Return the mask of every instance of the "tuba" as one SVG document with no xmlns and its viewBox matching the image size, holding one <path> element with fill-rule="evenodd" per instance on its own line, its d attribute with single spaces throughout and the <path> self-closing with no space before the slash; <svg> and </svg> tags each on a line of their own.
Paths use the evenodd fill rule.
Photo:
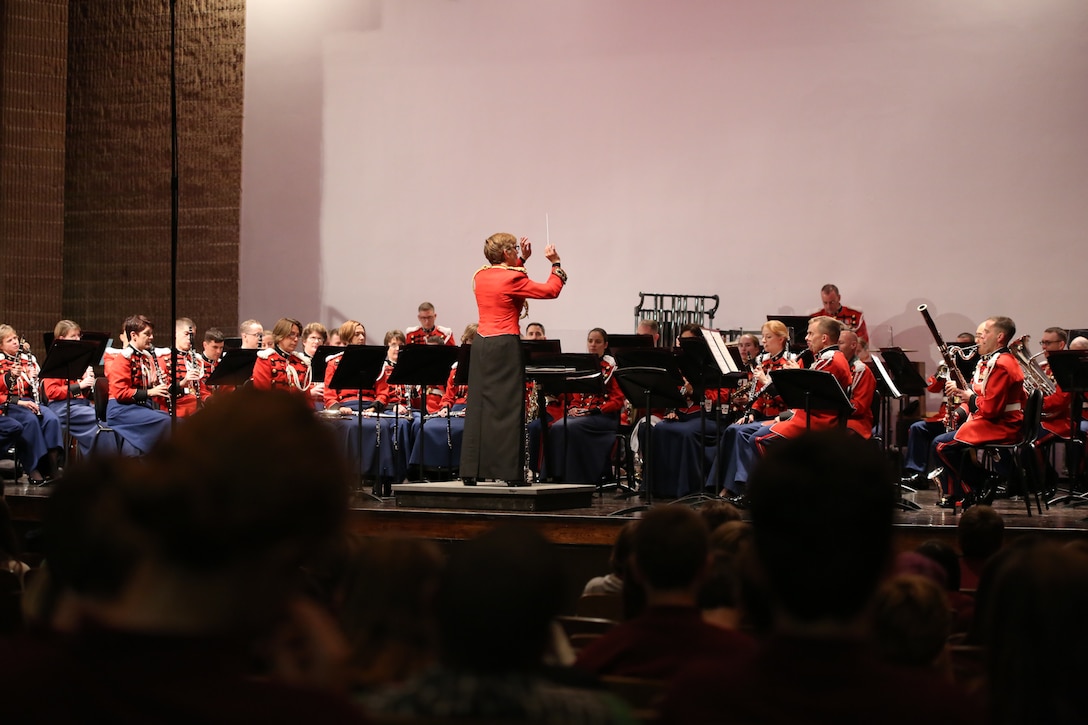
<svg viewBox="0 0 1088 725">
<path fill-rule="evenodd" d="M 1025 392 L 1029 394 L 1035 390 L 1040 390 L 1044 396 L 1054 395 L 1056 388 L 1056 383 L 1049 373 L 1035 359 L 1046 353 L 1042 351 L 1032 356 L 1026 348 L 1031 336 L 1025 335 L 1009 343 L 1009 351 L 1016 359 L 1024 375 L 1024 384 Z"/>
</svg>

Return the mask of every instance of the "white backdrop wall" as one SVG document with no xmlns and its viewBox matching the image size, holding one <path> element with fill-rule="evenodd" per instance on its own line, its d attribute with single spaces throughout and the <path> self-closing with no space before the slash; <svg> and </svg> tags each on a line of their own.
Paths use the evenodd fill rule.
<svg viewBox="0 0 1088 725">
<path fill-rule="evenodd" d="M 846 304 L 864 309 L 874 344 L 920 348 L 920 358 L 937 358 L 916 306 L 928 302 L 947 339 L 992 314 L 1007 314 L 1036 339 L 1047 324 L 1087 326 L 1082 245 L 1088 220 L 1088 3 L 1078 0 L 319 0 L 248 0 L 240 314 L 271 324 L 282 315 L 337 324 L 350 316 L 364 322 L 374 343 L 385 330 L 412 325 L 421 300 L 435 303 L 439 322 L 459 330 L 476 317 L 470 282 L 487 235 L 505 230 L 535 242 L 529 273 L 539 279 L 547 273 L 545 215 L 571 281 L 559 300 L 532 303 L 530 313 L 571 351 L 581 351 L 590 326 L 631 333 L 639 292 L 722 295 L 715 326 L 756 328 L 768 313 L 806 313 L 818 308 L 821 284 L 838 283 Z"/>
</svg>

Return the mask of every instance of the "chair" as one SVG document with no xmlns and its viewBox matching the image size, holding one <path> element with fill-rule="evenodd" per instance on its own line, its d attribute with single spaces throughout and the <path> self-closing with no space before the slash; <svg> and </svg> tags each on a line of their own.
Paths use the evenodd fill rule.
<svg viewBox="0 0 1088 725">
<path fill-rule="evenodd" d="M 634 454 L 630 446 L 630 438 L 634 426 L 629 424 L 620 424 L 611 454 L 612 470 L 612 481 L 598 483 L 597 490 L 598 495 L 602 494 L 604 490 L 619 489 L 634 493 L 637 489 L 635 478 L 635 467 Z M 626 478 L 626 485 L 622 480 Z"/>
<path fill-rule="evenodd" d="M 600 618 L 576 616 L 559 616 L 555 619 L 562 627 L 568 638 L 580 634 L 603 635 L 619 624 L 613 620 Z"/>
<path fill-rule="evenodd" d="M 98 428 L 91 446 L 91 451 L 97 450 L 99 436 L 105 433 L 113 434 L 118 453 L 122 450 L 123 438 L 106 423 L 109 398 L 109 384 L 107 378 L 99 377 L 94 380 L 94 401 L 97 424 Z"/>
<path fill-rule="evenodd" d="M 624 621 L 624 605 L 622 595 L 614 594 L 583 594 L 576 603 L 575 616 L 610 620 L 614 622 Z"/>
<path fill-rule="evenodd" d="M 1024 494 L 1024 500 L 1028 516 L 1032 515 L 1029 494 L 1034 494 L 1038 511 L 1042 516 L 1042 506 L 1038 487 L 1035 484 L 1035 476 L 1028 473 L 1028 465 L 1034 470 L 1035 462 L 1033 443 L 1041 421 L 1043 396 L 1041 391 L 1037 389 L 1030 394 L 1024 407 L 1022 429 L 1017 442 L 1001 444 L 990 443 L 968 448 L 965 454 L 974 449 L 984 455 L 988 455 L 992 460 L 1000 457 L 1002 453 L 1008 453 L 1012 461 L 1014 474 L 1019 483 Z"/>
</svg>

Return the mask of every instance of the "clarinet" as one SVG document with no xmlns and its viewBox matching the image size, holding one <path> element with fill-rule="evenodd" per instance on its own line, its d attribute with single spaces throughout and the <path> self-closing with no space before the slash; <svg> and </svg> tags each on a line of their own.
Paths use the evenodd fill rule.
<svg viewBox="0 0 1088 725">
<path fill-rule="evenodd" d="M 165 385 L 167 389 L 166 407 L 166 411 L 171 414 L 173 413 L 173 405 L 174 399 L 170 384 L 166 377 L 165 372 L 159 363 L 153 349 L 150 351 L 143 351 L 150 359 L 152 367 L 155 369 L 158 385 Z"/>
</svg>

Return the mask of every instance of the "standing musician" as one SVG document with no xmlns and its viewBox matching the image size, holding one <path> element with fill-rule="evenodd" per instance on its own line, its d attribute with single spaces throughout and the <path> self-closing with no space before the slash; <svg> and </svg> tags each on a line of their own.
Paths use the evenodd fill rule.
<svg viewBox="0 0 1088 725">
<path fill-rule="evenodd" d="M 22 341 L 15 330 L 11 326 L 4 324 L 0 326 L 0 374 L 5 378 L 7 414 L 25 426 L 33 425 L 39 428 L 48 450 L 48 462 L 39 469 L 46 478 L 56 473 L 59 452 L 63 446 L 62 424 L 54 411 L 41 404 L 41 394 L 38 375 L 41 369 L 36 359 L 30 352 L 29 345 Z"/>
<path fill-rule="evenodd" d="M 847 421 L 847 428 L 863 438 L 868 439 L 872 437 L 873 421 L 873 402 L 876 389 L 876 378 L 867 364 L 860 359 L 861 346 L 858 334 L 850 330 L 844 330 L 840 333 L 839 348 L 850 364 L 852 372 L 852 382 L 847 391 L 853 407 L 853 412 Z"/>
<path fill-rule="evenodd" d="M 115 358 L 108 369 L 110 399 L 107 408 L 107 422 L 123 439 L 122 453 L 141 455 L 149 451 L 154 443 L 169 432 L 171 423 L 169 414 L 164 410 L 169 400 L 169 384 L 163 376 L 154 352 L 153 323 L 144 315 L 135 315 L 126 319 L 123 326 L 125 347 Z"/>
<path fill-rule="evenodd" d="M 948 422 L 952 423 L 954 429 L 966 419 L 966 410 L 959 407 L 950 419 L 947 400 L 944 400 L 937 413 L 926 418 L 912 423 L 908 430 L 907 451 L 904 466 L 905 472 L 901 480 L 904 485 L 916 487 L 931 463 L 933 442 L 936 437 L 948 431 Z M 943 392 L 951 371 L 940 374 L 943 367 L 927 380 L 927 390 L 932 393 Z M 958 334 L 955 346 L 949 346 L 950 351 L 955 347 L 962 351 L 965 347 L 973 345 L 975 337 L 970 333 L 965 332 Z M 971 376 L 977 361 L 977 354 L 970 357 L 970 369 L 961 369 L 968 380 Z M 961 353 L 957 352 L 954 356 L 958 365 L 963 358 Z"/>
<path fill-rule="evenodd" d="M 607 332 L 601 328 L 593 328 L 587 335 L 587 352 L 597 357 L 604 381 L 603 394 L 591 393 L 564 393 L 559 396 L 561 405 L 566 406 L 566 415 L 561 414 L 549 423 L 548 444 L 553 462 L 558 461 L 565 451 L 566 456 L 562 463 L 555 463 L 554 468 L 563 482 L 598 483 L 609 468 L 609 454 L 614 444 L 619 425 L 619 415 L 625 397 L 613 375 L 616 365 L 612 357 L 606 354 L 608 343 Z M 547 468 L 546 463 L 541 468 L 541 477 L 553 474 Z"/>
<path fill-rule="evenodd" d="M 478 332 L 472 343 L 468 401 L 460 473 L 466 485 L 474 485 L 477 479 L 505 480 L 509 485 L 522 485 L 524 481 L 523 467 L 525 458 L 524 415 L 525 376 L 521 350 L 519 317 L 527 312 L 527 299 L 552 299 L 559 295 L 568 279 L 555 247 L 549 243 L 545 248 L 545 257 L 552 263 L 551 272 L 544 282 L 532 282 L 524 266 L 531 254 L 531 243 L 524 237 L 520 241 L 511 234 L 498 233 L 485 240 L 484 254 L 488 264 L 480 268 L 473 277 L 473 286 L 478 308 Z"/>
<path fill-rule="evenodd" d="M 829 316 L 839 321 L 847 329 L 854 330 L 864 342 L 868 345 L 869 337 L 862 311 L 842 305 L 839 290 L 835 284 L 825 284 L 821 289 L 822 309 L 811 314 L 810 317 Z"/>
<path fill-rule="evenodd" d="M 785 403 L 777 393 L 769 374 L 775 370 L 801 367 L 796 355 L 789 351 L 789 330 L 780 320 L 770 320 L 761 327 L 761 341 L 764 351 L 757 359 L 757 366 L 752 370 L 749 398 L 746 411 L 738 421 L 726 429 L 719 443 L 719 450 L 706 483 L 707 487 L 718 488 L 719 482 L 723 485 L 721 495 L 727 497 L 739 497 L 743 495 L 750 468 L 754 461 L 755 450 L 751 440 L 758 433 L 764 432 L 772 419 L 785 410 Z"/>
<path fill-rule="evenodd" d="M 468 385 L 455 385 L 455 380 L 458 364 L 454 361 L 443 390 L 443 394 L 433 415 L 437 419 L 424 426 L 418 418 L 413 419 L 412 430 L 412 447 L 408 462 L 409 468 L 418 465 L 420 458 L 420 447 L 424 449 L 423 466 L 433 468 L 455 467 L 459 464 L 464 430 L 464 417 L 467 401 Z M 478 325 L 474 323 L 468 323 L 461 337 L 461 345 L 470 344 L 476 333 Z M 422 441 L 424 435 L 426 440 Z"/>
<path fill-rule="evenodd" d="M 455 346 L 456 342 L 452 328 L 436 325 L 436 315 L 434 305 L 426 301 L 419 304 L 417 318 L 420 325 L 408 327 L 405 332 L 406 344 L 437 344 Z"/>
<path fill-rule="evenodd" d="M 175 325 L 175 345 L 177 352 L 175 361 L 178 371 L 175 403 L 177 418 L 188 417 L 202 407 L 210 392 L 202 383 L 206 376 L 203 358 L 194 348 L 194 322 L 188 318 L 179 318 Z M 158 355 L 158 363 L 167 381 L 172 381 L 170 350 L 166 349 Z"/>
<path fill-rule="evenodd" d="M 831 317 L 818 315 L 809 322 L 806 342 L 815 359 L 812 370 L 822 370 L 831 374 L 845 391 L 850 388 L 853 378 L 851 366 L 837 345 L 842 331 L 842 323 Z M 781 413 L 778 421 L 773 423 L 768 430 L 756 436 L 752 441 L 760 453 L 777 440 L 796 437 L 809 430 L 815 431 L 835 427 L 838 422 L 838 414 L 833 411 L 818 410 L 807 413 L 802 409 L 795 409 L 787 420 Z"/>
<path fill-rule="evenodd" d="M 972 379 L 971 390 L 958 389 L 953 381 L 946 383 L 946 394 L 959 396 L 969 412 L 968 418 L 957 430 L 944 433 L 935 439 L 936 452 L 945 467 L 947 483 L 938 506 L 951 509 L 960 501 L 966 506 L 976 503 L 976 493 L 982 474 L 978 467 L 965 460 L 964 453 L 969 446 L 991 443 L 1011 443 L 1016 441 L 1021 432 L 1025 399 L 1024 376 L 1020 366 L 1007 347 L 1015 332 L 1015 324 L 1009 317 L 997 316 L 985 320 L 978 328 L 976 335 L 980 360 Z"/>
<path fill-rule="evenodd" d="M 310 401 L 311 371 L 308 361 L 296 351 L 300 340 L 302 326 L 299 321 L 291 318 L 280 318 L 274 327 L 272 333 L 272 346 L 259 351 L 254 367 L 252 381 L 254 387 L 262 390 L 281 389 L 300 394 Z"/>
<path fill-rule="evenodd" d="M 70 381 L 57 378 L 44 379 L 44 391 L 48 406 L 57 416 L 70 435 L 77 441 L 81 454 L 85 456 L 89 454 L 94 443 L 98 428 L 93 399 L 95 376 L 93 369 L 89 366 L 78 380 Z M 54 340 L 81 340 L 81 329 L 78 324 L 70 320 L 60 320 L 54 328 Z"/>
</svg>

